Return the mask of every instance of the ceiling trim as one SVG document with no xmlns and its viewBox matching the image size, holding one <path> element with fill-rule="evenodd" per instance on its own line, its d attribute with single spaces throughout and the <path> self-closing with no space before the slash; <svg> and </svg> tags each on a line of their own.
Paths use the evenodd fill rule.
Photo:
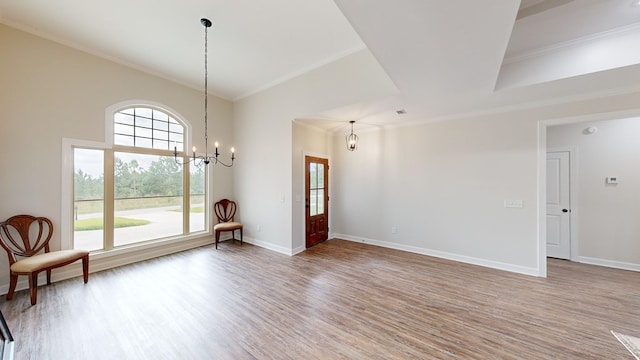
<svg viewBox="0 0 640 360">
<path fill-rule="evenodd" d="M 569 3 L 574 0 L 533 0 L 529 1 L 523 0 L 520 8 L 515 19 L 519 19 L 534 15 Z"/>
<path fill-rule="evenodd" d="M 593 92 L 586 94 L 565 96 L 557 98 L 518 103 L 513 105 L 501 106 L 469 112 L 452 114 L 441 116 L 437 116 L 420 120 L 383 125 L 383 129 L 390 129 L 403 127 L 420 125 L 430 123 L 464 119 L 485 116 L 494 115 L 523 110 L 527 110 L 551 106 L 561 105 L 590 100 L 628 94 L 640 93 L 640 85 L 623 88 L 612 89 L 601 91 Z"/>
<path fill-rule="evenodd" d="M 286 82 L 311 71 L 327 65 L 347 56 L 368 48 L 363 44 L 346 50 L 334 55 L 297 70 L 277 79 L 241 95 L 230 99 L 234 102 L 269 89 L 278 85 Z"/>
<path fill-rule="evenodd" d="M 563 51 L 569 48 L 608 38 L 616 37 L 632 33 L 640 32 L 640 23 L 636 23 L 629 25 L 620 27 L 606 31 L 570 40 L 518 54 L 505 57 L 502 65 L 510 64 L 533 59 L 538 57 Z"/>
</svg>

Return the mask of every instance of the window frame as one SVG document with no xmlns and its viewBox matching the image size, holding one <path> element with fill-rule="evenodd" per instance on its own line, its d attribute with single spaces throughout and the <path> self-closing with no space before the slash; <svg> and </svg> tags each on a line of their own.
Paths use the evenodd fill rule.
<svg viewBox="0 0 640 360">
<path fill-rule="evenodd" d="M 186 119 L 177 112 L 169 107 L 152 101 L 130 100 L 111 105 L 105 109 L 105 142 L 91 141 L 79 139 L 63 138 L 62 143 L 61 235 L 61 249 L 73 249 L 74 203 L 74 149 L 81 148 L 103 150 L 105 162 L 105 214 L 108 210 L 106 203 L 113 200 L 113 189 L 109 190 L 109 186 L 114 187 L 107 180 L 107 169 L 113 170 L 114 152 L 121 151 L 145 154 L 153 154 L 166 156 L 173 153 L 172 149 L 162 150 L 152 148 L 114 145 L 114 117 L 116 113 L 128 108 L 141 107 L 149 108 L 160 111 L 170 116 L 183 126 L 183 151 L 178 154 L 187 160 L 190 156 L 192 126 Z M 208 205 L 212 190 L 212 184 L 210 171 L 207 166 L 205 170 L 204 199 L 204 230 L 190 232 L 189 217 L 189 211 L 183 211 L 183 234 L 145 241 L 123 246 L 113 247 L 113 237 L 109 240 L 103 235 L 103 249 L 91 251 L 92 257 L 109 256 L 176 243 L 180 243 L 211 235 L 210 210 Z M 183 169 L 183 208 L 190 208 L 190 167 Z M 111 248 L 104 248 L 110 242 Z M 109 209 L 113 214 L 113 205 Z M 105 229 L 108 225 L 105 220 Z M 114 215 L 110 216 L 112 220 Z"/>
</svg>

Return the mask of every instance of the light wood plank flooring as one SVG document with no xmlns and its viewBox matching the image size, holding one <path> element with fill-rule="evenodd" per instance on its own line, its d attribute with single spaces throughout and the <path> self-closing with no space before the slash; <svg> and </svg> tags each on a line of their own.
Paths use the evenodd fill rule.
<svg viewBox="0 0 640 360">
<path fill-rule="evenodd" d="M 0 306 L 17 341 L 17 359 L 439 359 L 633 359 L 624 347 L 610 334 L 610 330 L 640 337 L 640 273 L 630 272 L 555 260 L 549 260 L 548 278 L 542 279 L 362 244 L 332 239 L 292 258 L 247 244 L 221 243 L 218 250 L 206 247 L 93 274 L 86 285 L 78 278 L 39 287 L 37 306 L 30 306 L 28 291 L 18 292 L 12 301 L 0 300 Z"/>
</svg>

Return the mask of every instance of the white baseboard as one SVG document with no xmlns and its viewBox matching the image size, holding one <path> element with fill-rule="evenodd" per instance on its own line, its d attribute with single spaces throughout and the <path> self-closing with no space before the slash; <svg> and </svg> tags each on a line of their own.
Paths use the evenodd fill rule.
<svg viewBox="0 0 640 360">
<path fill-rule="evenodd" d="M 577 260 L 578 262 L 587 264 L 607 267 L 625 270 L 640 272 L 640 264 L 629 263 L 602 259 L 588 257 L 584 257 L 580 256 Z"/>
<path fill-rule="evenodd" d="M 296 250 L 266 242 L 253 238 L 245 236 L 244 241 L 253 245 L 257 246 L 273 251 L 283 254 L 291 256 L 297 253 L 293 251 Z"/>
<path fill-rule="evenodd" d="M 380 241 L 366 238 L 350 236 L 343 234 L 333 234 L 333 237 L 350 241 L 365 243 L 378 246 L 399 250 L 440 258 L 491 268 L 501 270 L 528 275 L 533 276 L 540 276 L 540 270 L 536 268 L 525 267 L 516 265 L 472 257 L 456 254 L 399 244 Z"/>
<path fill-rule="evenodd" d="M 292 256 L 303 252 L 306 250 L 306 246 L 300 246 L 300 247 L 292 249 L 291 254 Z"/>
</svg>

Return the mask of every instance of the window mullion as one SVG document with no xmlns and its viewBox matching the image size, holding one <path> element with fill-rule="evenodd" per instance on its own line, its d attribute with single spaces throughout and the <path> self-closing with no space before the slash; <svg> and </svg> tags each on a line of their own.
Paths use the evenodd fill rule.
<svg viewBox="0 0 640 360">
<path fill-rule="evenodd" d="M 114 188 L 115 181 L 114 160 L 114 152 L 111 148 L 105 151 L 104 172 L 104 216 L 103 214 L 104 222 L 104 236 L 103 240 L 104 250 L 110 250 L 114 248 L 114 215 L 115 211 Z"/>
<path fill-rule="evenodd" d="M 182 168 L 183 176 L 183 200 L 182 204 L 183 212 L 183 234 L 189 234 L 190 230 L 190 214 L 191 210 L 190 187 L 190 170 L 191 162 L 187 162 Z"/>
</svg>

